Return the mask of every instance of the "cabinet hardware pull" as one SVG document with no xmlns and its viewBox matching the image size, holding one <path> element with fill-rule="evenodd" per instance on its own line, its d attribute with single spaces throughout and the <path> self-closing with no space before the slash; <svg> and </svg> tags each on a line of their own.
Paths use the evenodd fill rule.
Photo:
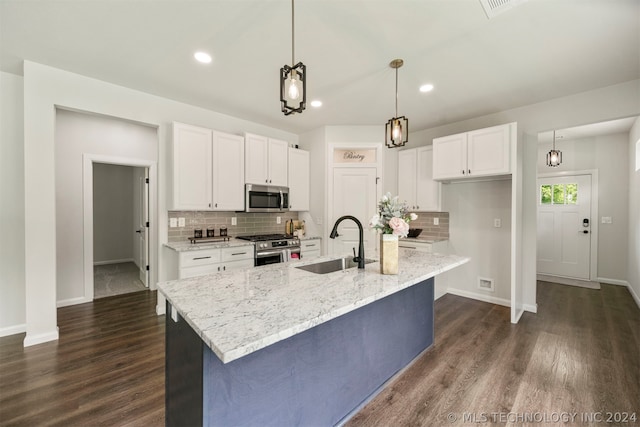
<svg viewBox="0 0 640 427">
<path fill-rule="evenodd" d="M 468 174 L 471 174 L 470 168 L 468 171 Z"/>
<path fill-rule="evenodd" d="M 209 203 L 208 206 L 211 207 L 211 203 Z"/>
<path fill-rule="evenodd" d="M 216 209 L 218 206 L 217 202 L 215 205 Z"/>
<path fill-rule="evenodd" d="M 462 174 L 465 175 L 465 170 L 462 170 Z"/>
<path fill-rule="evenodd" d="M 206 256 L 202 257 L 194 257 L 193 260 L 209 259 L 212 257 L 210 256 Z"/>
<path fill-rule="evenodd" d="M 419 209 L 419 206 L 416 206 L 416 209 Z"/>
<path fill-rule="evenodd" d="M 310 245 L 306 245 L 306 247 L 314 247 L 317 245 L 313 244 L 308 244 Z"/>
<path fill-rule="evenodd" d="M 241 253 L 233 253 L 231 254 L 232 256 L 241 255 L 247 254 L 247 252 L 243 252 Z"/>
<path fill-rule="evenodd" d="M 223 266 L 223 270 L 226 271 L 226 266 Z"/>
</svg>

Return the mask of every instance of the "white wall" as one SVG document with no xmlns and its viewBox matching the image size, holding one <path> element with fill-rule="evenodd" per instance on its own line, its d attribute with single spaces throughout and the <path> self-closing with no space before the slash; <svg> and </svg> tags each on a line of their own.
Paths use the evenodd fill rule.
<svg viewBox="0 0 640 427">
<path fill-rule="evenodd" d="M 591 219 L 598 222 L 598 261 L 597 270 L 598 278 L 604 282 L 611 278 L 615 282 L 625 281 L 627 276 L 627 258 L 619 255 L 627 247 L 628 235 L 628 219 L 629 209 L 628 198 L 629 172 L 627 159 L 629 136 L 628 132 L 587 138 L 556 140 L 556 147 L 563 153 L 563 163 L 555 168 L 546 167 L 546 155 L 550 148 L 549 144 L 538 144 L 537 165 L 538 174 L 598 169 L 598 216 Z M 612 224 L 603 224 L 600 219 L 604 216 L 612 218 Z"/>
<path fill-rule="evenodd" d="M 30 224 L 25 233 L 25 266 L 26 312 L 27 334 L 24 345 L 31 345 L 57 338 L 56 317 L 56 229 L 54 148 L 55 132 L 55 106 L 67 109 L 94 113 L 128 120 L 157 127 L 159 146 L 158 177 L 150 177 L 158 182 L 158 199 L 151 209 L 157 213 L 157 224 L 151 226 L 151 236 L 160 259 L 151 259 L 152 265 L 160 265 L 160 271 L 151 271 L 151 289 L 155 288 L 155 283 L 166 278 L 160 247 L 167 239 L 167 214 L 166 203 L 168 146 L 171 121 L 177 121 L 206 127 L 235 134 L 241 134 L 246 131 L 297 143 L 298 139 L 296 135 L 262 125 L 116 85 L 35 63 L 24 61 L 24 142 L 25 158 L 30 159 L 25 164 L 25 223 Z"/>
<path fill-rule="evenodd" d="M 132 238 L 134 227 L 133 171 L 134 167 L 98 163 L 94 163 L 93 170 L 93 220 L 94 264 L 111 263 L 134 259 L 134 247 Z M 58 287 L 62 284 L 58 280 Z"/>
<path fill-rule="evenodd" d="M 629 134 L 628 153 L 629 175 L 629 219 L 628 232 L 629 240 L 627 280 L 630 285 L 630 289 L 639 307 L 640 307 L 640 116 L 635 122 Z"/>
<path fill-rule="evenodd" d="M 0 237 L 0 336 L 24 332 L 25 328 L 25 283 L 24 238 L 25 229 L 24 210 L 24 159 L 23 136 L 23 78 L 0 71 Z"/>
<path fill-rule="evenodd" d="M 536 304 L 535 256 L 536 252 L 536 217 L 535 213 L 537 146 L 532 146 L 539 132 L 570 127 L 637 115 L 640 113 L 640 80 L 632 81 L 517 108 L 421 131 L 410 134 L 409 141 L 412 146 L 430 145 L 434 138 L 510 122 L 518 122 L 518 139 L 524 142 L 523 175 L 523 260 L 522 264 L 524 293 L 523 300 L 525 306 L 535 308 Z M 474 211 L 467 215 L 475 215 Z M 473 245 L 478 242 L 469 242 Z"/>
</svg>

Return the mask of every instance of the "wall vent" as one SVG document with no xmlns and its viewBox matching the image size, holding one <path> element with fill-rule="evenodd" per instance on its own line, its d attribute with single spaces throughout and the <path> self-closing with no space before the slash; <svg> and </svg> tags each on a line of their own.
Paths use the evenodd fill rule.
<svg viewBox="0 0 640 427">
<path fill-rule="evenodd" d="M 493 279 L 478 277 L 478 289 L 486 291 L 494 292 L 494 281 Z"/>
<path fill-rule="evenodd" d="M 482 6 L 488 19 L 490 19 L 527 1 L 528 0 L 479 0 Z"/>
</svg>

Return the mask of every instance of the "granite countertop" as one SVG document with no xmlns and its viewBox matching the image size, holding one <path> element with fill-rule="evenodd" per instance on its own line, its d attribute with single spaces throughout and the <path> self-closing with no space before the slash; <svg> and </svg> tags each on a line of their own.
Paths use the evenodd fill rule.
<svg viewBox="0 0 640 427">
<path fill-rule="evenodd" d="M 305 237 L 301 237 L 299 240 L 303 241 L 312 240 L 319 240 L 322 238 L 319 236 L 303 236 Z"/>
<path fill-rule="evenodd" d="M 179 242 L 175 242 L 165 243 L 165 246 L 178 252 L 192 251 L 205 249 L 209 249 L 233 247 L 250 246 L 254 246 L 253 242 L 237 239 L 232 237 L 229 241 L 225 242 L 206 242 L 198 243 L 194 244 L 187 240 Z"/>
<path fill-rule="evenodd" d="M 429 237 L 420 236 L 416 237 L 407 237 L 402 239 L 402 240 L 407 241 L 418 242 L 431 243 L 435 243 L 439 242 L 448 241 L 448 239 L 444 238 L 437 238 Z"/>
<path fill-rule="evenodd" d="M 446 271 L 468 262 L 469 258 L 453 255 L 431 254 L 400 248 L 399 275 L 380 275 L 378 262 L 367 264 L 365 270 L 354 268 L 327 274 L 314 274 L 294 267 L 339 258 L 338 256 L 322 256 L 309 261 L 294 261 L 282 264 L 276 264 L 237 271 L 231 271 L 160 283 L 157 288 L 220 359 L 225 364 L 387 296 Z"/>
</svg>

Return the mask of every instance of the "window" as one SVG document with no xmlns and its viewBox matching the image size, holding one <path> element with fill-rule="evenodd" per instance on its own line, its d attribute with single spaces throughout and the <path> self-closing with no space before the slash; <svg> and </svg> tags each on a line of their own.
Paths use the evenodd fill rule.
<svg viewBox="0 0 640 427">
<path fill-rule="evenodd" d="M 575 183 L 570 183 L 568 184 L 564 184 L 542 185 L 540 189 L 540 204 L 545 205 L 558 205 L 577 204 L 578 200 L 578 185 Z"/>
</svg>

